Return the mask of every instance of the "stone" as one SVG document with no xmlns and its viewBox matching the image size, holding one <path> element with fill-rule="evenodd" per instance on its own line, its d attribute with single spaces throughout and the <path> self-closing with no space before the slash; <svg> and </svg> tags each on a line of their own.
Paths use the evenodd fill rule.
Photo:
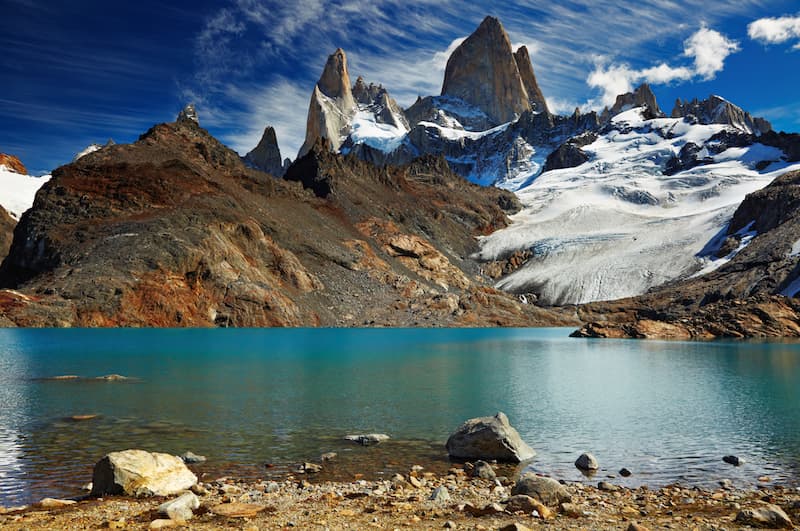
<svg viewBox="0 0 800 531">
<path fill-rule="evenodd" d="M 575 467 L 583 471 L 594 471 L 598 469 L 599 465 L 596 459 L 592 454 L 588 453 L 582 453 L 575 462 Z"/>
<path fill-rule="evenodd" d="M 49 509 L 60 508 L 76 504 L 77 503 L 75 500 L 71 500 L 48 498 L 44 498 L 34 505 L 38 507 L 45 509 Z"/>
<path fill-rule="evenodd" d="M 650 531 L 649 528 L 635 522 L 631 522 L 627 528 L 627 531 Z"/>
<path fill-rule="evenodd" d="M 548 506 L 557 506 L 559 503 L 571 501 L 571 496 L 563 485 L 551 478 L 543 477 L 532 474 L 524 474 L 511 490 L 512 495 L 516 495 L 521 494 L 529 496 Z"/>
<path fill-rule="evenodd" d="M 177 122 L 189 123 L 193 123 L 199 125 L 199 119 L 197 113 L 195 109 L 194 104 L 189 103 L 181 110 L 176 119 Z"/>
<path fill-rule="evenodd" d="M 778 506 L 771 504 L 765 504 L 764 506 L 756 508 L 742 510 L 736 515 L 735 522 L 739 524 L 760 528 L 778 528 L 789 529 L 793 528 L 793 524 L 787 514 Z"/>
<path fill-rule="evenodd" d="M 302 464 L 301 470 L 308 474 L 313 474 L 321 472 L 324 469 L 321 465 L 313 463 L 307 462 Z"/>
<path fill-rule="evenodd" d="M 526 90 L 514 56 L 509 38 L 499 20 L 490 16 L 485 18 L 477 29 L 453 51 L 447 62 L 441 95 L 459 98 L 483 111 L 496 125 L 511 121 L 531 108 Z"/>
<path fill-rule="evenodd" d="M 209 511 L 217 515 L 232 518 L 250 518 L 255 516 L 260 512 L 265 510 L 267 506 L 255 504 L 241 503 L 233 502 L 235 503 L 225 503 L 209 507 Z"/>
<path fill-rule="evenodd" d="M 745 461 L 745 460 L 737 456 L 733 455 L 727 455 L 722 458 L 722 459 L 724 463 L 730 464 L 734 466 L 741 466 Z"/>
<path fill-rule="evenodd" d="M 474 478 L 478 478 L 490 480 L 494 480 L 496 478 L 496 474 L 492 466 L 488 463 L 484 461 L 480 460 L 475 463 L 470 475 Z"/>
<path fill-rule="evenodd" d="M 197 481 L 197 477 L 188 469 L 183 461 L 178 457 L 162 453 L 153 453 L 135 449 L 109 453 L 95 465 L 92 480 L 93 486 L 91 496 L 101 496 L 107 494 L 123 494 L 133 496 L 170 496 L 191 488 Z"/>
<path fill-rule="evenodd" d="M 586 516 L 586 512 L 577 504 L 569 503 L 561 503 L 559 506 L 559 511 L 563 514 L 570 517 L 574 518 L 578 518 Z"/>
<path fill-rule="evenodd" d="M 94 419 L 98 417 L 98 415 L 96 414 L 82 414 L 78 415 L 73 415 L 69 417 L 69 420 L 77 422 L 85 421 Z"/>
<path fill-rule="evenodd" d="M 511 513 L 518 512 L 529 514 L 536 511 L 542 519 L 549 519 L 553 513 L 545 505 L 533 498 L 527 495 L 515 495 L 507 500 L 506 507 L 506 511 Z"/>
<path fill-rule="evenodd" d="M 510 424 L 506 415 L 499 411 L 495 416 L 470 419 L 460 426 L 448 439 L 446 447 L 451 458 L 460 459 L 473 459 L 496 460 L 502 462 L 521 462 L 533 458 L 535 454 L 534 450 L 522 440 L 518 432 Z"/>
<path fill-rule="evenodd" d="M 605 481 L 600 481 L 598 484 L 598 489 L 602 491 L 611 492 L 619 491 L 620 487 L 618 486 Z"/>
<path fill-rule="evenodd" d="M 464 505 L 464 512 L 476 517 L 488 516 L 503 513 L 506 511 L 502 506 L 497 503 L 490 503 L 480 508 L 468 503 Z"/>
<path fill-rule="evenodd" d="M 633 474 L 632 473 L 629 469 L 623 467 L 623 468 L 619 470 L 619 475 L 623 477 L 629 477 Z"/>
<path fill-rule="evenodd" d="M 193 516 L 193 511 L 200 507 L 200 500 L 193 492 L 188 492 L 175 499 L 165 502 L 158 507 L 158 511 L 159 515 L 166 516 L 171 520 L 182 521 L 190 520 Z"/>
<path fill-rule="evenodd" d="M 180 456 L 184 463 L 191 464 L 206 462 L 207 460 L 206 456 L 197 455 L 190 451 L 188 451 Z"/>
<path fill-rule="evenodd" d="M 391 437 L 385 434 L 375 433 L 367 434 L 349 435 L 345 436 L 345 440 L 358 443 L 364 446 L 369 446 L 379 444 L 386 441 Z"/>
<path fill-rule="evenodd" d="M 201 483 L 197 483 L 190 488 L 190 491 L 199 496 L 205 496 L 209 494 L 209 490 L 202 484 Z"/>
<path fill-rule="evenodd" d="M 428 499 L 437 503 L 444 503 L 449 502 L 451 498 L 448 490 L 446 486 L 440 486 L 435 488 Z"/>
<path fill-rule="evenodd" d="M 443 524 L 443 528 L 448 529 L 456 529 L 457 527 L 456 523 L 450 519 Z"/>
<path fill-rule="evenodd" d="M 179 524 L 177 521 L 169 519 L 157 519 L 152 521 L 149 525 L 149 529 L 162 529 L 175 527 Z"/>
<path fill-rule="evenodd" d="M 334 460 L 339 455 L 335 452 L 328 452 L 321 454 L 320 459 L 323 462 L 329 462 Z"/>
<path fill-rule="evenodd" d="M 423 484 L 417 477 L 413 476 L 408 476 L 408 481 L 413 487 L 418 488 L 422 488 Z"/>
</svg>

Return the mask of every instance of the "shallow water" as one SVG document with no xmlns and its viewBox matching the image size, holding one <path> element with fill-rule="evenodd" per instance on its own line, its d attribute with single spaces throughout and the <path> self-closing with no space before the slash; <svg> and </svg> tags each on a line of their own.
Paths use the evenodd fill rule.
<svg viewBox="0 0 800 531">
<path fill-rule="evenodd" d="M 444 471 L 449 465 L 442 443 L 464 419 L 504 411 L 538 454 L 532 466 L 536 471 L 571 480 L 586 480 L 571 464 L 582 451 L 591 450 L 601 463 L 600 478 L 627 466 L 635 475 L 618 483 L 655 486 L 675 482 L 691 485 L 711 485 L 724 478 L 743 486 L 754 486 L 766 474 L 773 482 L 798 484 L 800 455 L 800 343 L 713 342 L 709 343 L 569 339 L 567 329 L 397 330 L 0 330 L 0 505 L 23 503 L 46 496 L 76 495 L 80 486 L 91 480 L 91 466 L 107 452 L 131 447 L 179 454 L 189 449 L 210 459 L 196 471 L 210 475 L 234 473 L 254 478 L 284 474 L 296 462 L 316 459 L 322 452 L 335 451 L 341 455 L 328 476 L 347 477 L 362 471 L 369 478 L 418 464 Z M 340 440 L 345 434 L 379 431 L 394 438 L 380 447 L 364 448 Z M 728 453 L 746 458 L 746 465 L 735 468 L 720 461 Z M 136 379 L 113 382 L 93 380 L 106 374 L 122 374 Z M 98 415 L 90 420 L 72 421 L 72 415 Z M 53 380 L 58 375 L 79 375 L 78 380 Z"/>
</svg>

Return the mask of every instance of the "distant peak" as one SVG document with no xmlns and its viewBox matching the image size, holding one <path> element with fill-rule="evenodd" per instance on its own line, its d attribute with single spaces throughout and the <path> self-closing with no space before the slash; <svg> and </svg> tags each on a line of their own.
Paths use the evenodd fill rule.
<svg viewBox="0 0 800 531">
<path fill-rule="evenodd" d="M 481 23 L 478 28 L 478 30 L 485 29 L 499 30 L 505 33 L 504 27 L 503 26 L 499 19 L 493 16 L 486 16 Z"/>
<path fill-rule="evenodd" d="M 632 92 L 618 95 L 614 104 L 608 112 L 610 116 L 614 116 L 629 109 L 637 107 L 647 107 L 650 117 L 664 116 L 659 106 L 655 95 L 647 83 L 642 83 Z"/>
<path fill-rule="evenodd" d="M 524 86 L 527 93 L 532 110 L 539 112 L 549 113 L 545 98 L 537 82 L 529 52 L 526 46 L 522 45 L 514 53 L 514 57 Z"/>
<path fill-rule="evenodd" d="M 277 137 L 275 130 L 272 126 L 267 126 L 264 130 L 263 134 L 257 146 L 243 157 L 246 163 L 250 166 L 273 175 L 280 177 L 285 173 L 285 169 L 278 144 Z"/>
<path fill-rule="evenodd" d="M 322 74 L 317 84 L 321 92 L 326 96 L 332 98 L 352 99 L 351 92 L 351 85 L 347 65 L 347 57 L 343 49 L 339 48 L 328 57 L 327 61 Z"/>
<path fill-rule="evenodd" d="M 198 116 L 193 103 L 189 103 L 184 107 L 178 115 L 176 121 L 179 122 L 193 122 L 199 126 L 199 121 Z"/>
</svg>

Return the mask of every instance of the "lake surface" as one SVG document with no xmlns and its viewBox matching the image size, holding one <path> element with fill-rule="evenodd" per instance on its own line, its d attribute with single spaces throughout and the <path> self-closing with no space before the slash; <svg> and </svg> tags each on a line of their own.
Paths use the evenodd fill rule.
<svg viewBox="0 0 800 531">
<path fill-rule="evenodd" d="M 442 444 L 464 419 L 503 411 L 538 454 L 532 468 L 562 479 L 594 482 L 627 466 L 635 475 L 613 480 L 621 484 L 656 486 L 671 483 L 708 486 L 727 478 L 744 487 L 757 485 L 759 476 L 768 476 L 773 483 L 797 485 L 800 474 L 800 343 L 713 342 L 709 343 L 571 339 L 567 329 L 379 330 L 228 330 L 0 330 L 0 506 L 26 503 L 47 496 L 74 496 L 91 478 L 92 465 L 109 451 L 136 448 L 179 454 L 189 450 L 210 458 L 197 472 L 262 477 L 288 472 L 293 463 L 317 459 L 322 452 L 335 451 L 340 454 L 332 469 L 343 478 L 362 471 L 368 479 L 419 464 L 435 470 L 450 467 Z M 595 479 L 584 478 L 572 464 L 583 450 L 595 453 L 603 469 Z M 364 448 L 342 441 L 344 434 L 384 432 L 393 438 L 381 446 Z M 95 377 L 117 373 L 137 379 L 123 382 L 94 381 Z M 746 464 L 735 468 L 720 461 L 727 453 L 746 458 Z M 99 415 L 91 420 L 72 421 L 73 415 Z M 58 375 L 78 375 L 80 380 L 52 380 Z"/>
</svg>

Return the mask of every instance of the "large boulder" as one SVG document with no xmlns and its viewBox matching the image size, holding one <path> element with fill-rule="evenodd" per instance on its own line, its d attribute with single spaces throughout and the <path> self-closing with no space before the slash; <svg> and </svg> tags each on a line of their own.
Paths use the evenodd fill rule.
<svg viewBox="0 0 800 531">
<path fill-rule="evenodd" d="M 535 457 L 535 451 L 522 440 L 516 429 L 511 426 L 506 415 L 499 411 L 495 416 L 470 419 L 460 426 L 456 432 L 451 435 L 446 443 L 446 447 L 451 458 L 460 459 L 472 459 L 495 460 L 503 462 L 521 462 Z"/>
<path fill-rule="evenodd" d="M 162 453 L 152 453 L 141 450 L 126 450 L 108 454 L 95 465 L 93 474 L 91 495 L 98 496 L 109 494 L 123 494 L 133 496 L 169 496 L 185 491 L 197 483 L 197 477 L 190 471 L 179 457 Z"/>
</svg>

